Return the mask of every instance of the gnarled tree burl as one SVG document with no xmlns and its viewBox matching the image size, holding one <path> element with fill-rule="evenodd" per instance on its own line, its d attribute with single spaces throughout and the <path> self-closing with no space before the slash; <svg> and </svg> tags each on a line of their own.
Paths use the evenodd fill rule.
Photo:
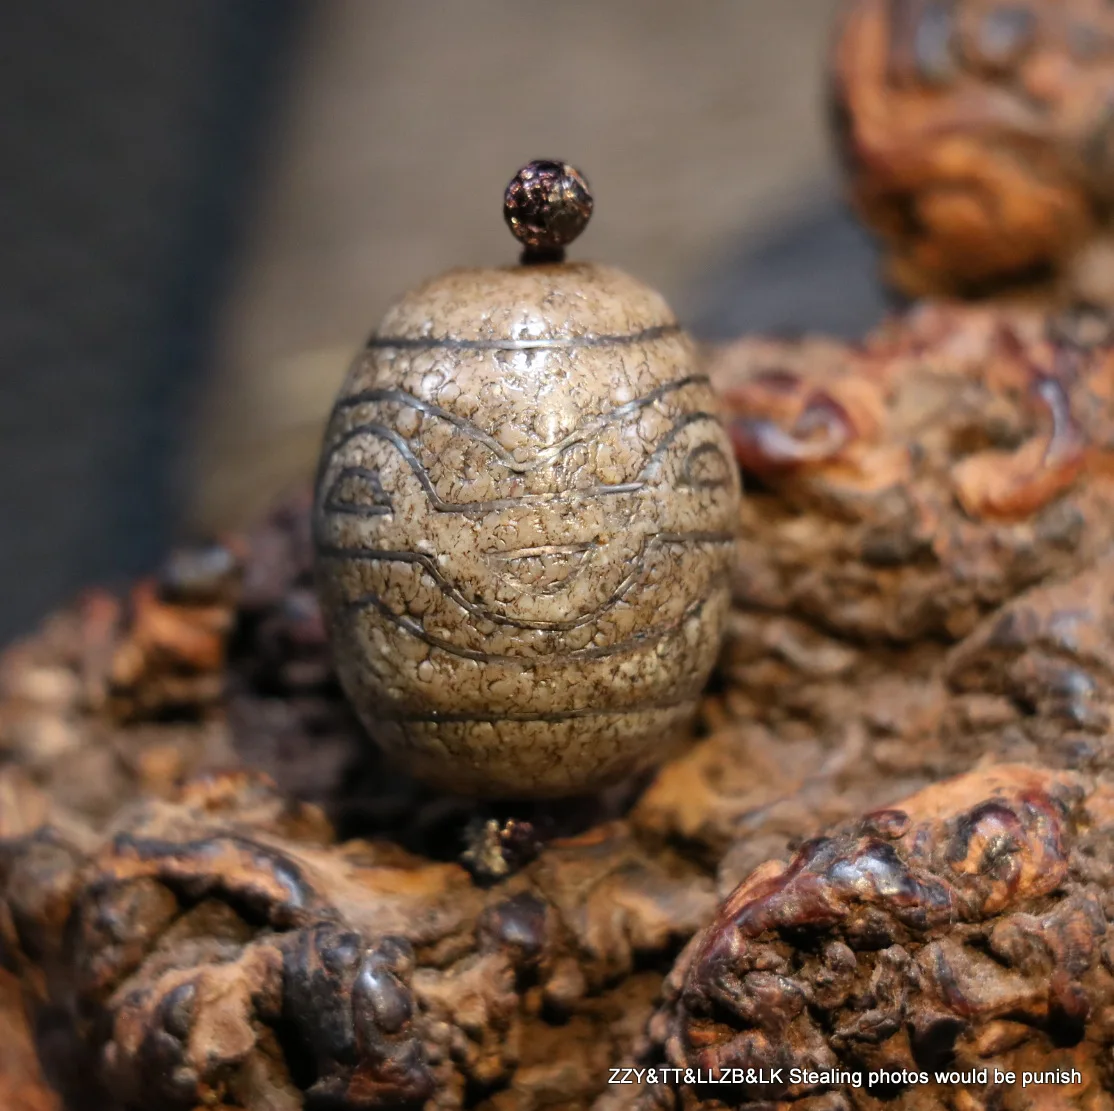
<svg viewBox="0 0 1114 1111">
<path fill-rule="evenodd" d="M 1107 1107 L 1114 1030 L 1111 715 L 1114 710 L 1114 466 L 1114 344 L 1102 315 L 925 307 L 857 343 L 750 341 L 721 353 L 709 372 L 731 409 L 730 431 L 746 482 L 728 642 L 700 709 L 700 737 L 651 777 L 575 808 L 518 812 L 436 794 L 377 763 L 337 689 L 312 588 L 308 498 L 294 497 L 244 540 L 178 555 L 127 598 L 90 594 L 5 655 L 0 673 L 0 935 L 5 966 L 3 1081 L 7 1106 L 35 1108 L 427 1108 L 672 1107 L 796 1103 L 803 1108 Z M 889 1082 L 858 1090 L 816 1081 L 689 1085 L 685 1069 L 766 1070 L 969 1073 L 966 1084 Z M 993 1069 L 1080 1075 L 1080 1083 L 995 1087 Z M 655 1083 L 607 1085 L 610 1068 L 671 1069 Z"/>
</svg>

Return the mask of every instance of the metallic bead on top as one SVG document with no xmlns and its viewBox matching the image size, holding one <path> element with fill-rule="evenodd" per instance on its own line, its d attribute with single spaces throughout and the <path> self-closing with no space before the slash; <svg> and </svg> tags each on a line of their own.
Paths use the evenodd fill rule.
<svg viewBox="0 0 1114 1111">
<path fill-rule="evenodd" d="M 564 248 L 581 234 L 590 219 L 594 203 L 587 181 L 577 169 L 566 163 L 549 160 L 535 160 L 523 167 L 508 184 L 504 199 L 504 217 L 512 232 L 523 245 L 522 263 L 548 263 L 561 261 L 564 256 Z"/>
</svg>

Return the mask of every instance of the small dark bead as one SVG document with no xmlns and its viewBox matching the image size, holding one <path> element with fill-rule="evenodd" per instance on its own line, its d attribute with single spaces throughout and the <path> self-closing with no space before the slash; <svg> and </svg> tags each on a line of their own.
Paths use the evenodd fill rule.
<svg viewBox="0 0 1114 1111">
<path fill-rule="evenodd" d="M 589 221 L 594 204 L 587 181 L 574 167 L 562 162 L 538 159 L 522 168 L 507 186 L 504 202 L 504 217 L 512 232 L 524 246 L 524 261 L 560 261 L 565 247 L 580 235 Z"/>
</svg>

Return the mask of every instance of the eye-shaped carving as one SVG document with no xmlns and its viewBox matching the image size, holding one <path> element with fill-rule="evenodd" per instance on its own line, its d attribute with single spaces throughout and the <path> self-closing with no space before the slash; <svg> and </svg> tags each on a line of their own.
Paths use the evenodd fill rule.
<svg viewBox="0 0 1114 1111">
<path fill-rule="evenodd" d="M 722 487 L 729 484 L 732 464 L 720 447 L 713 443 L 704 443 L 691 450 L 685 459 L 680 471 L 679 482 L 681 486 L 703 489 Z"/>
<path fill-rule="evenodd" d="M 383 515 L 391 513 L 392 509 L 390 498 L 383 489 L 378 471 L 358 466 L 350 466 L 343 469 L 332 483 L 324 500 L 325 511 L 364 517 Z"/>
<path fill-rule="evenodd" d="M 593 542 L 564 545 L 550 545 L 532 548 L 524 548 L 504 553 L 488 553 L 487 558 L 496 570 L 499 577 L 506 585 L 527 590 L 539 595 L 555 593 L 562 589 L 582 571 L 587 554 L 595 547 Z"/>
</svg>

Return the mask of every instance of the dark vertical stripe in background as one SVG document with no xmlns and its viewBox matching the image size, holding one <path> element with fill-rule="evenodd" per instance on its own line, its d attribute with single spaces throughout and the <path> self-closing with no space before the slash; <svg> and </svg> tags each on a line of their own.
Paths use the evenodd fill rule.
<svg viewBox="0 0 1114 1111">
<path fill-rule="evenodd" d="M 148 570 L 171 540 L 183 497 L 177 481 L 186 432 L 204 372 L 217 309 L 251 209 L 264 140 L 275 119 L 303 16 L 300 0 L 195 0 L 157 3 L 141 0 L 94 4 L 47 0 L 18 4 L 0 6 L 0 435 L 0 642 L 22 630 L 85 583 L 112 581 Z"/>
</svg>

